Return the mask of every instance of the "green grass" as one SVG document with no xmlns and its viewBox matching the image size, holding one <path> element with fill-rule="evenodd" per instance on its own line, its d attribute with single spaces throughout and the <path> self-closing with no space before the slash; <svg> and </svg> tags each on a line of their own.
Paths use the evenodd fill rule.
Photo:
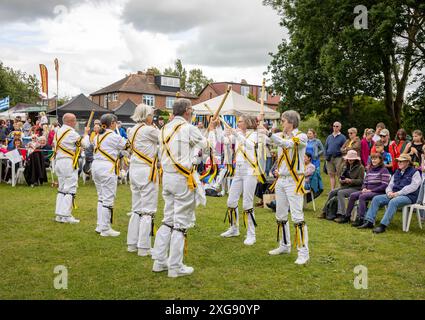
<svg viewBox="0 0 425 320">
<path fill-rule="evenodd" d="M 0 299 L 423 299 L 425 295 L 425 240 L 424 233 L 413 218 L 410 233 L 404 233 L 401 229 L 401 215 L 400 211 L 385 234 L 375 235 L 369 230 L 358 230 L 350 226 L 317 219 L 310 203 L 305 211 L 306 221 L 309 227 L 311 262 L 306 266 L 295 266 L 296 249 L 290 255 L 268 256 L 267 252 L 276 246 L 276 227 L 274 215 L 269 209 L 256 209 L 257 229 L 257 243 L 251 247 L 243 246 L 245 230 L 242 223 L 240 238 L 223 239 L 218 235 L 228 227 L 222 223 L 226 207 L 225 198 L 208 198 L 207 208 L 197 207 L 197 226 L 189 231 L 189 251 L 184 263 L 195 267 L 193 276 L 174 279 L 167 278 L 167 273 L 155 274 L 151 271 L 152 260 L 126 252 L 127 216 L 131 206 L 131 197 L 129 186 L 119 185 L 115 208 L 115 228 L 123 233 L 117 238 L 102 238 L 94 232 L 96 221 L 96 194 L 94 184 L 88 183 L 79 187 L 77 200 L 78 208 L 73 214 L 82 221 L 77 225 L 53 223 L 56 191 L 48 185 L 32 188 L 25 186 L 0 185 L 0 271 Z M 54 290 L 53 282 L 56 275 L 52 272 L 57 264 L 68 267 L 68 290 Z M 358 264 L 368 267 L 368 290 L 356 290 L 353 285 L 355 275 L 353 270 Z M 317 201 L 318 212 L 323 205 L 326 196 L 322 195 Z M 158 222 L 162 217 L 163 202 L 160 196 Z"/>
</svg>

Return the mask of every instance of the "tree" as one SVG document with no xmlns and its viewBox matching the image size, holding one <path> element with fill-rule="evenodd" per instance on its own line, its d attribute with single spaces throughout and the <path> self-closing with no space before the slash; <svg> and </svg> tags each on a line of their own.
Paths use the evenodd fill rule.
<svg viewBox="0 0 425 320">
<path fill-rule="evenodd" d="M 180 59 L 177 59 L 175 62 L 174 69 L 172 68 L 167 68 L 165 69 L 163 74 L 166 75 L 171 76 L 175 76 L 180 78 L 180 87 L 182 90 L 186 90 L 186 84 L 187 72 L 185 68 L 184 70 L 182 63 Z"/>
<path fill-rule="evenodd" d="M 190 93 L 195 94 L 199 94 L 202 89 L 207 85 L 213 81 L 212 79 L 208 79 L 203 73 L 204 72 L 200 69 L 193 69 L 189 71 L 189 77 L 188 79 L 186 88 Z"/>
<path fill-rule="evenodd" d="M 368 22 L 368 29 L 356 29 L 353 22 L 355 17 L 353 10 L 358 4 L 356 0 L 331 0 L 325 1 L 303 0 L 265 0 L 264 4 L 273 6 L 282 17 L 281 25 L 289 30 L 290 41 L 283 41 L 278 48 L 269 67 L 275 91 L 284 95 L 291 108 L 298 108 L 303 114 L 310 114 L 315 111 L 319 114 L 342 103 L 346 104 L 348 113 L 353 114 L 353 98 L 360 94 L 384 99 L 386 111 L 390 116 L 392 127 L 400 127 L 401 111 L 404 101 L 406 86 L 409 80 L 414 80 L 414 75 L 420 68 L 425 56 L 424 44 L 425 30 L 425 4 L 411 0 L 366 1 L 362 2 L 369 9 Z"/>
<path fill-rule="evenodd" d="M 39 101 L 39 96 L 40 84 L 38 80 L 35 75 L 29 75 L 21 71 L 17 71 L 5 66 L 0 61 L 0 99 L 9 96 L 10 98 L 10 105 L 13 106 L 20 102 L 25 103 L 34 104 Z"/>
</svg>

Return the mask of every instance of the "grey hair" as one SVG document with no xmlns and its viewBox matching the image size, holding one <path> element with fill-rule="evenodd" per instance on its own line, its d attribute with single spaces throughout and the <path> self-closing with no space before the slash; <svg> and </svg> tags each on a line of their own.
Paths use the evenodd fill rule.
<svg viewBox="0 0 425 320">
<path fill-rule="evenodd" d="M 102 127 L 99 133 L 102 134 L 104 133 L 105 129 L 106 128 L 110 128 L 112 124 L 112 122 L 117 122 L 117 116 L 113 115 L 115 114 L 108 113 L 101 116 L 100 120 Z"/>
<path fill-rule="evenodd" d="M 257 122 L 256 117 L 253 116 L 243 115 L 241 117 L 244 122 L 246 123 L 247 129 L 253 129 L 253 130 L 257 129 Z"/>
<path fill-rule="evenodd" d="M 300 115 L 297 111 L 291 110 L 287 110 L 289 111 L 285 111 L 282 115 L 282 118 L 286 119 L 288 122 L 292 124 L 294 128 L 298 128 L 299 124 L 301 120 Z"/>
<path fill-rule="evenodd" d="M 154 112 L 154 110 L 152 107 L 142 103 L 143 104 L 139 104 L 136 108 L 133 115 L 131 117 L 132 120 L 138 123 L 146 121 L 147 117 L 149 116 L 153 116 Z"/>
<path fill-rule="evenodd" d="M 173 105 L 173 115 L 178 116 L 183 116 L 187 109 L 187 108 L 191 107 L 191 101 L 187 99 L 183 98 L 180 98 L 175 101 Z"/>
</svg>

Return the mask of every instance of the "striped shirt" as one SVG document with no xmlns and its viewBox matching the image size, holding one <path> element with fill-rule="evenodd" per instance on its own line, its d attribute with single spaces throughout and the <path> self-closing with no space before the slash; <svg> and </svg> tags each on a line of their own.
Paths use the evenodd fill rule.
<svg viewBox="0 0 425 320">
<path fill-rule="evenodd" d="M 384 193 L 386 188 L 390 182 L 391 176 L 389 172 L 386 167 L 380 166 L 378 167 L 372 167 L 368 170 L 365 178 L 362 187 L 377 193 Z"/>
</svg>

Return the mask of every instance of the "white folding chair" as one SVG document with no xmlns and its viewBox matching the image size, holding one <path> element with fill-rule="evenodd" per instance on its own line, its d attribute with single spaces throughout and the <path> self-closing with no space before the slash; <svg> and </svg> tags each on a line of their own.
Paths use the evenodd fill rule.
<svg viewBox="0 0 425 320">
<path fill-rule="evenodd" d="M 306 207 L 307 201 L 307 195 L 310 194 L 312 200 L 311 200 L 313 207 L 314 212 L 316 212 L 316 208 L 314 196 L 314 193 L 312 189 L 310 189 L 306 190 L 307 193 L 305 195 L 304 203 L 304 207 Z"/>
<path fill-rule="evenodd" d="M 422 223 L 421 219 L 420 210 L 425 210 L 425 194 L 424 192 L 424 196 L 421 202 L 422 203 L 418 203 L 404 206 L 403 208 L 402 221 L 403 227 L 403 231 L 408 232 L 409 230 L 410 225 L 414 209 L 415 210 L 416 210 L 419 227 L 422 229 Z"/>
</svg>

